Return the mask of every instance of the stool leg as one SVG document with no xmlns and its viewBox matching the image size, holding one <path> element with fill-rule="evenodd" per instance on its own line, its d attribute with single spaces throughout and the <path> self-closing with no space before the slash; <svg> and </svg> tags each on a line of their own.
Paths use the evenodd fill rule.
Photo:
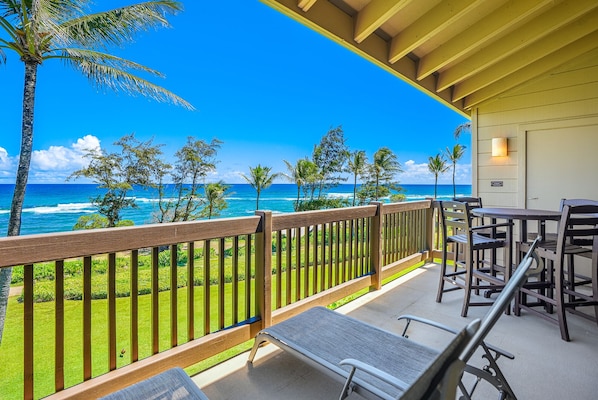
<svg viewBox="0 0 598 400">
<path fill-rule="evenodd" d="M 444 290 L 444 286 L 446 274 L 447 263 L 448 251 L 447 252 L 448 243 L 444 242 L 443 247 L 441 264 L 440 273 L 440 277 L 437 295 L 436 298 L 436 302 L 440 303 L 442 301 L 442 297 Z"/>
</svg>

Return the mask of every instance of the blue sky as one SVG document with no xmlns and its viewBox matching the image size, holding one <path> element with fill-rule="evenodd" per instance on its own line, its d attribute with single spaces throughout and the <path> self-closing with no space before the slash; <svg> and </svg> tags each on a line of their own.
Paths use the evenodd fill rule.
<svg viewBox="0 0 598 400">
<path fill-rule="evenodd" d="M 34 153 L 29 183 L 62 183 L 71 172 L 83 166 L 82 149 L 92 144 L 114 152 L 113 142 L 132 132 L 140 140 L 153 139 L 154 143 L 163 144 L 164 157 L 169 161 L 190 135 L 207 141 L 216 138 L 223 142 L 218 154 L 217 172 L 210 180 L 223 180 L 228 183 L 243 183 L 240 173 L 248 174 L 249 167 L 259 164 L 272 167 L 274 172 L 285 172 L 284 159 L 292 163 L 311 154 L 313 147 L 331 127 L 342 126 L 350 150 L 365 150 L 369 158 L 380 147 L 389 147 L 398 157 L 404 171 L 396 177 L 402 184 L 433 183 L 433 177 L 427 170 L 428 157 L 456 144 L 453 134 L 455 127 L 468 120 L 411 86 L 346 49 L 256 0 L 237 0 L 232 2 L 208 1 L 183 1 L 185 11 L 169 19 L 173 27 L 139 34 L 132 45 L 110 51 L 162 72 L 166 78 L 151 80 L 189 101 L 197 110 L 191 111 L 172 105 L 97 89 L 76 71 L 57 61 L 48 61 L 39 68 L 34 129 Z M 23 66 L 15 54 L 7 53 L 7 64 L 0 64 L 0 121 L 0 183 L 14 183 L 20 143 Z M 463 135 L 459 142 L 469 148 L 458 167 L 458 183 L 471 183 L 470 135 Z M 108 9 L 136 2 L 132 0 L 100 0 L 96 9 Z M 439 180 L 449 184 L 452 176 L 448 172 Z"/>
</svg>

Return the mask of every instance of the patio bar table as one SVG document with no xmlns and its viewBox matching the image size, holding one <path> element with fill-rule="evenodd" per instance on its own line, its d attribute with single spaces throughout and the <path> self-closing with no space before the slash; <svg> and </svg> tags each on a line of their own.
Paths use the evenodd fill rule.
<svg viewBox="0 0 598 400">
<path fill-rule="evenodd" d="M 519 231 L 521 240 L 527 240 L 527 221 L 538 221 L 538 232 L 544 239 L 545 235 L 545 227 L 546 221 L 559 221 L 561 217 L 561 211 L 518 208 L 505 208 L 484 207 L 471 210 L 472 214 L 479 217 L 490 218 L 493 224 L 499 219 L 503 219 L 513 223 L 514 219 L 519 221 Z M 510 276 L 510 270 L 513 266 L 513 235 L 512 228 L 510 226 L 507 232 L 507 239 L 509 243 L 509 250 L 506 265 L 509 266 L 508 276 Z"/>
</svg>

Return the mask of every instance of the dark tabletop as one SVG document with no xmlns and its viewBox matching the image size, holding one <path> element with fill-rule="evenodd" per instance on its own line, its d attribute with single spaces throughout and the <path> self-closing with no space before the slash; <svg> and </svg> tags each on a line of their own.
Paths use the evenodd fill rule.
<svg viewBox="0 0 598 400">
<path fill-rule="evenodd" d="M 511 219 L 526 220 L 553 220 L 558 221 L 561 217 L 561 211 L 531 209 L 515 208 L 496 208 L 484 207 L 482 208 L 477 208 L 470 210 L 474 215 L 482 217 Z"/>
</svg>

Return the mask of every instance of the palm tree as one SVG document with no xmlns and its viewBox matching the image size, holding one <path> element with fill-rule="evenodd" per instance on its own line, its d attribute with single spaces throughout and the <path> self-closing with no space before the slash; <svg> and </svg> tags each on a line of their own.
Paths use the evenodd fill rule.
<svg viewBox="0 0 598 400">
<path fill-rule="evenodd" d="M 437 196 L 437 183 L 439 174 L 443 173 L 447 171 L 448 167 L 444 158 L 441 154 L 437 154 L 437 155 L 433 157 L 429 157 L 428 168 L 430 172 L 434 174 L 435 178 L 434 193 L 434 198 L 438 197 Z"/>
<path fill-rule="evenodd" d="M 452 164 L 452 175 L 453 193 L 453 197 L 456 197 L 456 186 L 455 182 L 456 166 L 457 162 L 462 158 L 465 152 L 466 147 L 459 144 L 455 144 L 452 149 L 446 148 L 445 153 L 448 159 Z"/>
<path fill-rule="evenodd" d="M 367 157 L 365 151 L 359 150 L 351 153 L 348 159 L 348 164 L 347 171 L 353 174 L 354 181 L 353 196 L 352 206 L 355 206 L 357 195 L 357 182 L 358 176 L 363 175 L 366 171 L 368 163 L 367 162 Z"/>
<path fill-rule="evenodd" d="M 129 60 L 105 53 L 108 46 L 119 46 L 131 41 L 136 32 L 169 25 L 165 15 L 182 10 L 181 2 L 171 0 L 149 1 L 108 11 L 85 14 L 84 8 L 89 4 L 89 0 L 0 0 L 0 28 L 7 36 L 0 38 L 0 64 L 7 61 L 7 51 L 14 52 L 24 64 L 24 85 L 20 155 L 8 226 L 8 236 L 16 236 L 20 234 L 22 210 L 32 154 L 33 138 L 34 107 L 38 67 L 48 60 L 57 59 L 80 71 L 96 86 L 140 94 L 161 101 L 167 101 L 192 109 L 189 103 L 165 89 L 135 75 L 135 71 L 161 77 L 159 72 Z M 10 269 L 2 268 L 0 272 L 0 338 L 1 342 L 8 291 L 12 273 Z"/>
<path fill-rule="evenodd" d="M 395 174 L 402 171 L 401 167 L 396 155 L 387 147 L 382 147 L 374 153 L 372 163 L 370 166 L 370 177 L 374 184 L 374 200 L 378 201 L 380 197 L 380 185 L 390 183 L 392 180 Z"/>
<path fill-rule="evenodd" d="M 220 181 L 219 182 L 206 184 L 204 188 L 205 200 L 206 204 L 201 214 L 209 219 L 213 216 L 220 216 L 220 211 L 225 209 L 229 206 L 226 201 L 226 197 L 228 196 L 227 190 L 231 187 Z"/>
<path fill-rule="evenodd" d="M 264 167 L 259 164 L 255 167 L 249 167 L 250 173 L 249 177 L 243 174 L 240 175 L 255 189 L 257 193 L 256 202 L 256 210 L 260 209 L 259 208 L 259 200 L 261 193 L 262 189 L 267 189 L 279 175 L 278 173 L 271 173 L 271 167 Z"/>
<path fill-rule="evenodd" d="M 304 183 L 304 179 L 301 173 L 301 168 L 300 164 L 301 160 L 298 160 L 295 165 L 291 164 L 288 160 L 283 160 L 286 165 L 288 173 L 282 173 L 282 176 L 289 181 L 295 183 L 297 187 L 297 195 L 296 204 L 298 204 L 300 199 L 300 195 L 301 189 Z"/>
</svg>

